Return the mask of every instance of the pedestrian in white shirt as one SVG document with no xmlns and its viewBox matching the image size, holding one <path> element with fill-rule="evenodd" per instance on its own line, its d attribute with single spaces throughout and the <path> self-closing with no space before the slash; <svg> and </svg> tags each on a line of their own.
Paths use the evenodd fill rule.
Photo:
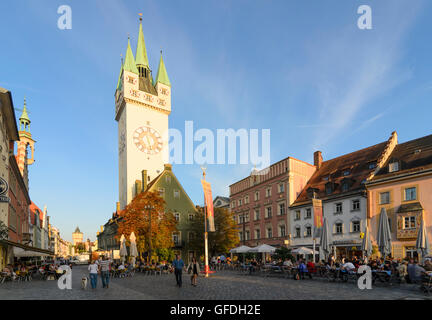
<svg viewBox="0 0 432 320">
<path fill-rule="evenodd" d="M 89 270 L 90 278 L 92 289 L 96 289 L 97 285 L 97 280 L 99 267 L 97 263 L 93 260 L 89 265 L 88 270 Z"/>
</svg>

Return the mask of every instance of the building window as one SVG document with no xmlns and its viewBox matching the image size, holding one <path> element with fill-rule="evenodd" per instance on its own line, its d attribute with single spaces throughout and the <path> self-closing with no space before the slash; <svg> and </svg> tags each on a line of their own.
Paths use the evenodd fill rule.
<svg viewBox="0 0 432 320">
<path fill-rule="evenodd" d="M 178 223 L 180 219 L 180 213 L 177 212 L 173 215 L 175 215 L 175 219 Z"/>
<path fill-rule="evenodd" d="M 343 232 L 343 224 L 341 223 L 336 223 L 335 226 L 335 233 L 338 234 L 342 234 Z"/>
<path fill-rule="evenodd" d="M 390 202 L 390 192 L 384 192 L 380 193 L 380 204 L 389 204 Z"/>
<path fill-rule="evenodd" d="M 279 215 L 285 215 L 285 205 L 286 204 L 283 203 L 279 204 Z"/>
<path fill-rule="evenodd" d="M 404 229 L 415 229 L 416 227 L 416 217 L 414 216 L 410 216 L 412 217 L 404 217 Z"/>
<path fill-rule="evenodd" d="M 247 214 L 244 214 L 245 218 L 245 222 L 249 222 L 249 213 L 245 213 Z"/>
<path fill-rule="evenodd" d="M 389 172 L 395 172 L 399 170 L 399 162 L 396 161 L 389 164 Z"/>
<path fill-rule="evenodd" d="M 335 214 L 342 214 L 343 212 L 342 207 L 342 203 L 336 203 L 335 206 Z"/>
<path fill-rule="evenodd" d="M 159 191 L 159 195 L 162 197 L 164 197 L 165 191 L 165 189 L 163 188 L 159 188 L 158 191 Z"/>
<path fill-rule="evenodd" d="M 244 203 L 247 204 L 249 203 L 249 196 L 246 196 L 245 199 Z"/>
<path fill-rule="evenodd" d="M 238 202 L 238 206 L 241 206 L 242 204 L 242 199 L 239 199 Z"/>
<path fill-rule="evenodd" d="M 273 237 L 272 232 L 272 228 L 268 228 L 267 231 L 267 236 L 268 238 L 272 238 Z"/>
<path fill-rule="evenodd" d="M 312 228 L 311 226 L 307 226 L 306 228 L 305 237 L 311 237 L 312 235 Z"/>
<path fill-rule="evenodd" d="M 342 192 L 347 192 L 349 189 L 349 183 L 347 182 L 343 182 L 342 185 Z"/>
<path fill-rule="evenodd" d="M 257 192 L 259 191 L 255 192 L 254 198 L 256 202 L 257 201 L 259 200 L 259 192 Z"/>
<path fill-rule="evenodd" d="M 350 171 L 349 170 L 345 170 L 343 173 L 343 176 L 347 176 L 350 175 Z"/>
<path fill-rule="evenodd" d="M 406 188 L 405 191 L 405 201 L 410 201 L 415 200 L 417 199 L 416 194 L 416 187 L 412 187 L 410 188 Z"/>
<path fill-rule="evenodd" d="M 284 191 L 284 184 L 282 183 L 283 184 L 279 184 L 278 189 L 279 187 L 279 193 L 285 192 Z"/>
<path fill-rule="evenodd" d="M 260 229 L 256 229 L 255 232 L 255 237 L 257 240 L 261 238 Z"/>
<path fill-rule="evenodd" d="M 328 195 L 330 195 L 333 191 L 332 185 L 333 184 L 329 183 L 327 184 L 326 184 L 325 188 L 327 196 Z"/>
<path fill-rule="evenodd" d="M 311 208 L 307 208 L 306 210 L 306 214 L 305 219 L 309 219 L 311 218 L 312 214 L 311 215 L 312 211 Z"/>
<path fill-rule="evenodd" d="M 266 210 L 266 218 L 271 218 L 272 216 L 272 207 L 267 207 Z"/>
<path fill-rule="evenodd" d="M 250 232 L 249 231 L 245 231 L 245 240 L 250 240 Z"/>
<path fill-rule="evenodd" d="M 295 236 L 296 238 L 300 238 L 301 236 L 301 229 L 300 227 L 296 227 L 295 230 Z"/>
<path fill-rule="evenodd" d="M 173 241 L 175 245 L 179 245 L 180 243 L 180 234 L 178 232 L 174 232 L 173 235 Z"/>
<path fill-rule="evenodd" d="M 296 210 L 295 215 L 295 220 L 300 220 L 301 216 L 301 214 L 300 210 Z"/>
<path fill-rule="evenodd" d="M 353 200 L 352 203 L 352 211 L 356 211 L 360 210 L 360 200 Z"/>
<path fill-rule="evenodd" d="M 352 224 L 352 232 L 360 232 L 360 221 L 353 221 Z"/>
<path fill-rule="evenodd" d="M 235 208 L 235 202 L 234 200 L 231 204 L 231 208 Z"/>
<path fill-rule="evenodd" d="M 174 198 L 180 198 L 180 194 L 179 190 L 174 190 Z"/>
<path fill-rule="evenodd" d="M 371 169 L 375 169 L 376 167 L 376 163 L 374 162 L 370 163 L 369 162 L 368 168 Z"/>
<path fill-rule="evenodd" d="M 168 184 L 171 183 L 171 176 L 167 175 L 165 178 L 167 184 L 168 182 Z"/>
<path fill-rule="evenodd" d="M 243 237 L 243 232 L 239 232 L 239 238 L 242 242 L 244 240 Z"/>
<path fill-rule="evenodd" d="M 279 228 L 279 236 L 281 237 L 285 237 L 286 235 L 286 229 L 285 225 L 281 225 Z"/>
<path fill-rule="evenodd" d="M 193 240 L 194 240 L 194 233 L 193 232 L 189 232 L 188 236 L 189 242 Z"/>
<path fill-rule="evenodd" d="M 267 188 L 266 191 L 266 197 L 270 197 L 271 195 L 271 188 Z"/>
<path fill-rule="evenodd" d="M 189 221 L 195 220 L 194 219 L 194 214 L 189 214 Z M 235 216 L 234 219 L 235 221 Z"/>
<path fill-rule="evenodd" d="M 259 209 L 258 209 L 254 211 L 255 215 L 254 220 L 256 221 L 260 219 L 260 213 Z"/>
</svg>

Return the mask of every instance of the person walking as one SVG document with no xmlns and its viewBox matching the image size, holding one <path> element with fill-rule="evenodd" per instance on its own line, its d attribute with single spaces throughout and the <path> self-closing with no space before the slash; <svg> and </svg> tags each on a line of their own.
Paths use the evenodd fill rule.
<svg viewBox="0 0 432 320">
<path fill-rule="evenodd" d="M 98 264 L 97 264 L 94 259 L 88 267 L 90 278 L 91 285 L 92 289 L 96 289 L 97 285 L 98 269 Z"/>
<path fill-rule="evenodd" d="M 108 288 L 109 286 L 110 269 L 111 261 L 105 256 L 103 256 L 102 259 L 99 264 L 100 266 L 101 277 L 103 288 Z"/>
<path fill-rule="evenodd" d="M 200 272 L 200 268 L 199 264 L 196 260 L 195 256 L 192 260 L 192 262 L 187 266 L 188 273 L 190 269 L 191 274 L 191 285 L 195 286 L 196 288 L 197 284 L 197 278 Z"/>
<path fill-rule="evenodd" d="M 182 285 L 182 271 L 184 267 L 185 266 L 183 261 L 179 256 L 179 255 L 174 256 L 176 257 L 174 261 L 173 262 L 174 271 L 176 279 L 177 285 L 180 288 Z"/>
</svg>

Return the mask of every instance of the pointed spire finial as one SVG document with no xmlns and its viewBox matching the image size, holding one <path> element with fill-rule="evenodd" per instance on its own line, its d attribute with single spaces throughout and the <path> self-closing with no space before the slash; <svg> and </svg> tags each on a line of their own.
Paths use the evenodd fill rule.
<svg viewBox="0 0 432 320">
<path fill-rule="evenodd" d="M 137 14 L 140 16 L 139 20 L 142 21 L 142 13 Z"/>
</svg>

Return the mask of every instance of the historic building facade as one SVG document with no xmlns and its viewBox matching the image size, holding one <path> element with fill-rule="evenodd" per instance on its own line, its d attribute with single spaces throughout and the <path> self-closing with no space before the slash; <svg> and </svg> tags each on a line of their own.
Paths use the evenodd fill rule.
<svg viewBox="0 0 432 320">
<path fill-rule="evenodd" d="M 83 242 L 83 234 L 80 230 L 78 226 L 77 226 L 75 230 L 72 234 L 73 245 L 75 246 L 76 245 Z"/>
<path fill-rule="evenodd" d="M 369 178 L 384 164 L 397 142 L 397 136 L 394 132 L 388 140 L 373 146 L 350 153 L 324 162 L 320 150 L 314 153 L 314 163 L 317 169 L 294 203 L 290 206 L 291 236 L 290 247 L 294 249 L 300 247 L 307 247 L 312 249 L 315 241 L 315 247 L 318 251 L 319 237 L 315 216 L 318 211 L 327 221 L 331 235 L 334 252 L 338 256 L 349 256 L 356 255 L 361 256 L 361 235 L 365 228 L 367 217 L 367 195 L 364 183 Z"/>
<path fill-rule="evenodd" d="M 397 258 L 412 257 L 417 257 L 417 252 L 415 248 L 416 240 L 422 219 L 424 220 L 429 241 L 432 241 L 432 135 L 424 137 L 396 145 L 392 151 L 390 156 L 380 170 L 370 179 L 366 183 L 368 195 L 368 217 L 372 240 L 375 244 L 381 209 L 385 209 L 389 219 L 392 236 L 392 255 Z"/>
<path fill-rule="evenodd" d="M 294 158 L 288 157 L 260 171 L 253 171 L 250 176 L 243 179 L 230 185 L 230 208 L 233 213 L 235 220 L 238 224 L 239 236 L 241 243 L 250 246 L 255 246 L 263 243 L 276 246 L 287 246 L 288 234 L 290 229 L 289 222 L 287 218 L 288 208 L 294 201 L 303 189 L 312 175 L 315 171 L 316 167 L 312 165 Z"/>
</svg>

